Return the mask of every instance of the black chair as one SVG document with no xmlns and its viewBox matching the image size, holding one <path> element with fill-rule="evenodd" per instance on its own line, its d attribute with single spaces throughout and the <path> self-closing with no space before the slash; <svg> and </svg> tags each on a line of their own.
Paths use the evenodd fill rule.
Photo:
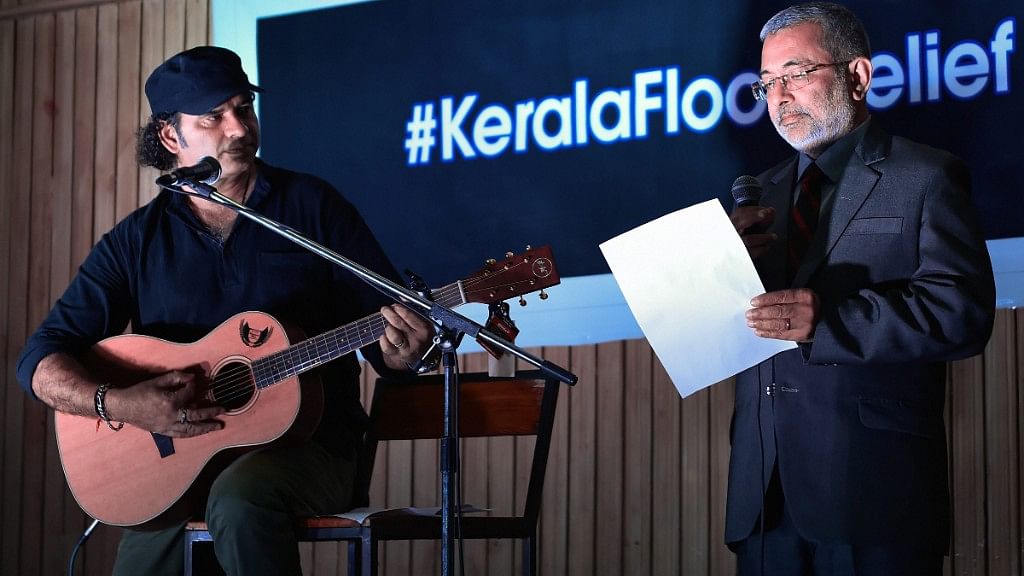
<svg viewBox="0 0 1024 576">
<path fill-rule="evenodd" d="M 465 515 L 460 522 L 463 539 L 522 539 L 523 575 L 536 575 L 537 529 L 544 480 L 560 382 L 544 377 L 540 371 L 525 371 L 511 378 L 491 378 L 481 373 L 460 376 L 460 436 L 464 438 L 536 435 L 532 466 L 522 514 L 513 516 Z M 369 427 L 364 451 L 360 456 L 360 469 L 365 472 L 361 481 L 368 487 L 379 441 L 437 439 L 443 436 L 443 376 L 431 375 L 407 381 L 377 380 L 371 405 Z M 331 516 L 299 519 L 297 527 L 300 541 L 348 541 L 348 574 L 377 575 L 379 542 L 393 540 L 436 540 L 441 538 L 441 517 L 417 514 L 407 509 L 397 509 L 369 517 L 361 524 L 349 519 Z M 203 522 L 191 522 L 186 529 L 186 576 L 192 576 L 195 543 L 213 541 Z"/>
<path fill-rule="evenodd" d="M 536 439 L 531 472 L 522 514 L 513 516 L 465 515 L 461 520 L 461 534 L 464 539 L 520 539 L 523 543 L 523 575 L 536 574 L 537 529 L 544 479 L 560 382 L 546 378 L 538 371 L 518 372 L 514 378 L 490 378 L 485 374 L 467 374 L 460 377 L 460 436 L 464 438 L 535 435 Z M 416 379 L 412 384 L 378 380 L 371 411 L 371 426 L 365 455 L 372 464 L 378 441 L 438 438 L 443 436 L 443 377 L 437 375 Z M 441 538 L 441 517 L 404 513 L 400 509 L 365 521 L 361 550 L 363 574 L 376 575 L 379 542 L 391 540 L 428 540 Z"/>
</svg>

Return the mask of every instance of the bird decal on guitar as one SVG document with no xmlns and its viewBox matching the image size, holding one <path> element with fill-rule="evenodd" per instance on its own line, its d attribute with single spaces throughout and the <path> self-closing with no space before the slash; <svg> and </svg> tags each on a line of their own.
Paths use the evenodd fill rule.
<svg viewBox="0 0 1024 576">
<path fill-rule="evenodd" d="M 243 319 L 240 324 L 239 329 L 242 343 L 248 347 L 255 348 L 262 346 L 270 335 L 272 331 L 272 327 L 267 327 L 261 330 L 252 329 L 247 321 Z"/>
</svg>

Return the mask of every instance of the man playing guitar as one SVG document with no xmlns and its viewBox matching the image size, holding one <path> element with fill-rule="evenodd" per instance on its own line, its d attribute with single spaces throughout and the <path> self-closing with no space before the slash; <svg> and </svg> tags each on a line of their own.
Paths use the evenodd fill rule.
<svg viewBox="0 0 1024 576">
<path fill-rule="evenodd" d="M 108 435 L 125 425 L 152 433 L 163 454 L 172 454 L 174 440 L 218 433 L 225 425 L 224 406 L 210 401 L 209 373 L 199 366 L 148 376 L 130 385 L 121 385 L 80 359 L 94 344 L 126 330 L 174 342 L 195 342 L 232 316 L 251 309 L 265 312 L 312 336 L 379 310 L 387 324 L 379 340 L 362 351 L 381 375 L 402 373 L 425 352 L 433 333 L 432 326 L 406 308 L 391 304 L 353 277 L 223 207 L 166 190 L 121 221 L 100 240 L 38 330 L 29 339 L 18 361 L 18 377 L 27 392 L 61 413 L 90 417 Z M 218 160 L 223 172 L 217 186 L 220 193 L 296 230 L 372 270 L 396 280 L 397 274 L 356 209 L 330 185 L 315 177 L 272 167 L 256 158 L 260 127 L 253 108 L 253 93 L 263 91 L 250 83 L 236 54 L 218 47 L 198 47 L 171 57 L 151 74 L 145 86 L 153 116 L 139 132 L 138 162 L 163 170 L 194 165 L 207 155 Z M 209 491 L 205 513 L 219 561 L 229 574 L 298 574 L 301 568 L 291 520 L 296 516 L 337 513 L 350 508 L 354 499 L 355 456 L 366 418 L 359 401 L 357 359 L 351 353 L 317 370 L 324 385 L 323 415 L 308 441 L 249 452 L 218 474 Z M 114 574 L 182 574 L 184 517 L 154 530 L 125 529 Z M 276 328 L 242 321 L 228 332 L 241 350 L 253 349 L 253 357 Z M 103 462 L 109 475 L 123 474 L 122 461 Z"/>
</svg>

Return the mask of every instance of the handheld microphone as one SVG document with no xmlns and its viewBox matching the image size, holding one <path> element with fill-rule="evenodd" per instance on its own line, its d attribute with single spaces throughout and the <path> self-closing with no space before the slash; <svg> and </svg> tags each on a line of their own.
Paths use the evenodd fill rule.
<svg viewBox="0 0 1024 576">
<path fill-rule="evenodd" d="M 755 176 L 743 175 L 734 180 L 731 190 L 731 193 L 734 200 L 734 209 L 749 206 L 758 206 L 762 195 L 762 186 Z M 743 231 L 740 235 L 756 234 L 765 233 L 766 227 L 762 224 L 758 224 L 750 227 Z"/>
<path fill-rule="evenodd" d="M 759 204 L 762 193 L 762 185 L 755 177 L 747 175 L 743 175 L 735 179 L 731 189 L 731 193 L 735 203 L 735 207 L 755 206 Z"/>
<path fill-rule="evenodd" d="M 173 170 L 171 173 L 163 175 L 156 179 L 156 184 L 160 186 L 179 186 L 196 182 L 200 182 L 210 185 L 214 184 L 221 176 L 221 167 L 218 161 L 214 157 L 206 156 L 193 166 L 184 167 Z"/>
</svg>

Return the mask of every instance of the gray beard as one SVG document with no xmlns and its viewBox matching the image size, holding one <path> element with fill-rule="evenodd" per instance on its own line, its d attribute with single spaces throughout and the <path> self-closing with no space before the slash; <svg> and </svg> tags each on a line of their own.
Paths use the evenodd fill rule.
<svg viewBox="0 0 1024 576">
<path fill-rule="evenodd" d="M 853 127 L 853 122 L 856 112 L 853 101 L 845 91 L 844 82 L 836 82 L 833 89 L 826 94 L 825 103 L 826 119 L 822 122 L 815 120 L 811 129 L 806 136 L 800 139 L 792 139 L 782 129 L 777 121 L 773 123 L 781 137 L 792 147 L 798 151 L 815 158 L 829 146 L 851 131 Z"/>
</svg>

